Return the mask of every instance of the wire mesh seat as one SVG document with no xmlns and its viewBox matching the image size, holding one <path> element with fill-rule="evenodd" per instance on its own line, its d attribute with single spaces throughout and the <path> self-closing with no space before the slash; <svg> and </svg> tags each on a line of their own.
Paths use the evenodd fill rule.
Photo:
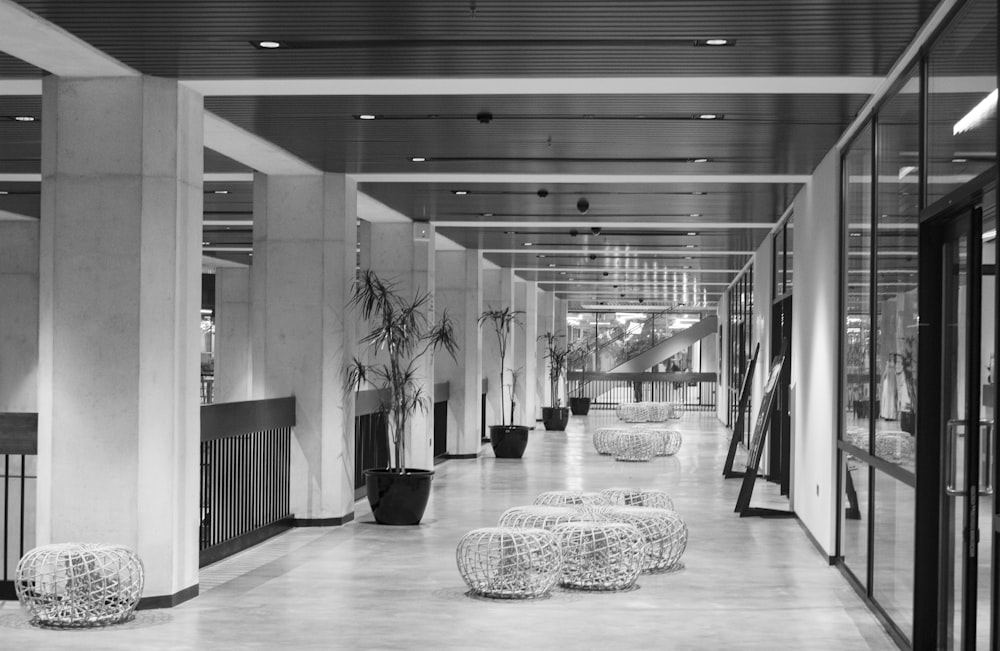
<svg viewBox="0 0 1000 651">
<path fill-rule="evenodd" d="M 640 531 L 646 543 L 642 567 L 643 572 L 665 571 L 676 567 L 686 548 L 688 539 L 688 527 L 674 510 L 633 506 L 608 506 L 595 509 L 596 514 L 611 521 L 632 524 Z"/>
<path fill-rule="evenodd" d="M 552 532 L 543 529 L 490 527 L 469 531 L 459 542 L 456 552 L 456 561 L 460 574 L 472 593 L 481 596 L 500 599 L 521 599 L 539 597 L 547 594 L 559 579 L 562 561 L 558 540 Z"/>
<path fill-rule="evenodd" d="M 555 532 L 562 552 L 563 564 L 559 584 L 564 587 L 585 590 L 624 590 L 633 586 L 642 568 L 645 543 L 640 531 L 632 524 L 602 521 L 564 523 L 556 527 Z"/>
<path fill-rule="evenodd" d="M 599 454 L 606 455 L 612 454 L 614 441 L 618 434 L 626 430 L 615 427 L 608 427 L 604 428 L 597 428 L 593 435 L 593 442 L 595 449 Z"/>
<path fill-rule="evenodd" d="M 534 499 L 534 505 L 570 506 L 579 506 L 602 505 L 607 503 L 606 499 L 600 492 L 590 492 L 566 490 L 562 491 L 549 491 L 541 493 Z"/>
<path fill-rule="evenodd" d="M 71 628 L 99 627 L 131 620 L 143 590 L 144 574 L 142 562 L 134 551 L 122 545 L 75 543 L 62 543 L 37 547 L 23 556 L 16 567 L 14 579 L 16 596 L 31 615 L 31 623 L 40 627 Z"/>
<path fill-rule="evenodd" d="M 679 451 L 682 441 L 681 432 L 674 430 L 669 430 L 664 428 L 646 427 L 642 430 L 649 432 L 653 438 L 654 448 L 654 452 L 656 456 L 670 456 L 674 455 Z"/>
<path fill-rule="evenodd" d="M 655 455 L 654 439 L 652 435 L 647 432 L 636 430 L 619 432 L 613 439 L 612 446 L 612 453 L 615 459 L 621 461 L 650 461 Z"/>
<path fill-rule="evenodd" d="M 500 516 L 498 527 L 529 528 L 539 528 L 549 530 L 553 530 L 557 525 L 569 522 L 582 521 L 593 518 L 593 516 L 577 508 L 569 506 L 531 505 L 511 507 Z"/>
<path fill-rule="evenodd" d="M 609 488 L 601 491 L 610 505 L 633 506 L 639 506 L 651 508 L 662 508 L 674 511 L 674 505 L 671 499 L 665 491 L 654 489 L 616 488 Z"/>
</svg>

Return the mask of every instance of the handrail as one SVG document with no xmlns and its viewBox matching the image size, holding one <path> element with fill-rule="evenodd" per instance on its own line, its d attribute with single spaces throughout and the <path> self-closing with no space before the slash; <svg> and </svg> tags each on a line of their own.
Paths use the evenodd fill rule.
<svg viewBox="0 0 1000 651">
<path fill-rule="evenodd" d="M 567 373 L 567 380 L 587 382 L 597 380 L 638 381 L 649 381 L 653 380 L 675 382 L 717 382 L 717 372 L 656 372 L 626 373 L 572 371 Z"/>
<path fill-rule="evenodd" d="M 201 442 L 231 437 L 252 432 L 296 426 L 295 397 L 280 398 L 201 405 Z"/>
</svg>

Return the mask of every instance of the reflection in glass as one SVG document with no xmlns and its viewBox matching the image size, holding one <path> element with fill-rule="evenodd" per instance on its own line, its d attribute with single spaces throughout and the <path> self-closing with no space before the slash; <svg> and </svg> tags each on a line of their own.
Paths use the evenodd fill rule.
<svg viewBox="0 0 1000 651">
<path fill-rule="evenodd" d="M 930 53 L 928 87 L 928 159 L 927 206 L 996 164 L 997 44 L 997 3 L 993 0 L 973 0 L 943 36 L 938 39 Z"/>
<path fill-rule="evenodd" d="M 875 471 L 874 530 L 873 567 L 874 572 L 872 589 L 874 599 L 885 611 L 900 630 L 906 633 L 912 630 L 915 511 L 915 489 L 882 472 Z"/>
<path fill-rule="evenodd" d="M 844 492 L 841 502 L 841 552 L 844 563 L 862 585 L 866 584 L 868 553 L 868 509 L 869 477 L 870 469 L 868 465 L 845 453 L 843 466 L 844 476 L 843 486 Z"/>
</svg>

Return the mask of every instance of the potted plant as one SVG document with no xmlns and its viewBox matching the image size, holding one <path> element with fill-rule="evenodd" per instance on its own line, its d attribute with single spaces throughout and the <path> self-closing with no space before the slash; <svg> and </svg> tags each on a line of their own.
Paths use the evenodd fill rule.
<svg viewBox="0 0 1000 651">
<path fill-rule="evenodd" d="M 510 400 L 510 416 L 511 424 L 507 424 L 504 419 L 504 378 L 506 374 L 505 361 L 512 329 L 516 325 L 522 325 L 517 317 L 524 312 L 509 308 L 495 309 L 490 307 L 479 316 L 480 328 L 488 324 L 496 335 L 500 360 L 500 370 L 499 375 L 500 383 L 501 425 L 490 425 L 490 442 L 497 458 L 521 458 L 527 445 L 529 427 L 513 424 L 515 403 L 514 398 L 518 372 L 511 369 Z"/>
<path fill-rule="evenodd" d="M 457 347 L 451 320 L 445 312 L 437 323 L 429 324 L 423 309 L 430 299 L 430 293 L 415 293 L 412 298 L 401 294 L 394 283 L 381 279 L 372 270 L 365 270 L 353 284 L 349 306 L 357 311 L 371 329 L 360 341 L 368 350 L 371 361 L 353 359 L 347 371 L 347 387 L 350 392 L 370 385 L 377 390 L 381 412 L 385 419 L 390 452 L 388 467 L 364 469 L 367 496 L 377 523 L 398 525 L 418 524 L 428 503 L 433 470 L 405 467 L 408 422 L 417 409 L 427 410 L 428 397 L 417 379 L 417 366 L 422 357 L 442 348 L 454 356 Z"/>
<path fill-rule="evenodd" d="M 565 335 L 546 332 L 537 338 L 545 341 L 546 350 L 545 356 L 549 364 L 549 376 L 551 391 L 551 405 L 542 409 L 542 420 L 547 431 L 564 431 L 569 420 L 569 408 L 561 406 L 561 401 L 559 397 L 559 382 L 565 372 L 569 349 L 560 345 L 559 340 Z"/>
<path fill-rule="evenodd" d="M 569 404 L 570 410 L 573 415 L 588 415 L 591 402 L 591 398 L 582 394 L 586 385 L 582 379 L 576 382 L 573 392 L 577 394 L 569 397 Z M 586 359 L 593 353 L 588 348 L 585 343 L 582 344 L 578 341 L 576 345 L 571 346 L 567 358 L 567 370 L 571 369 L 586 370 Z"/>
</svg>

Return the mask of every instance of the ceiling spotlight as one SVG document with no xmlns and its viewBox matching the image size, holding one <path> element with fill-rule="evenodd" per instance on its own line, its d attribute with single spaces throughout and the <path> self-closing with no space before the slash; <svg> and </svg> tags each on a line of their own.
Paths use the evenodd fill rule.
<svg viewBox="0 0 1000 651">
<path fill-rule="evenodd" d="M 644 298 L 639 296 L 638 301 L 640 304 L 644 302 Z"/>
<path fill-rule="evenodd" d="M 593 235 L 598 236 L 600 235 L 602 231 L 602 227 L 593 227 L 592 226 L 591 231 Z"/>
<path fill-rule="evenodd" d="M 537 191 L 537 196 L 541 198 L 545 198 L 547 197 L 549 193 L 547 189 L 542 188 Z"/>
<path fill-rule="evenodd" d="M 611 286 L 616 289 L 619 287 L 617 286 L 619 285 L 615 284 Z"/>
<path fill-rule="evenodd" d="M 375 120 L 377 116 L 373 114 L 362 114 L 358 116 L 358 119 L 363 120 Z"/>
<path fill-rule="evenodd" d="M 271 40 L 256 41 L 256 47 L 264 49 L 276 49 L 281 47 L 282 45 L 280 42 Z"/>
<path fill-rule="evenodd" d="M 410 158 L 411 162 L 425 162 L 427 159 L 424 157 L 412 157 Z"/>
<path fill-rule="evenodd" d="M 582 197 L 577 201 L 576 207 L 578 211 L 582 214 L 586 214 L 589 209 L 589 202 L 586 198 Z"/>
<path fill-rule="evenodd" d="M 597 257 L 596 254 L 590 254 L 589 257 L 590 260 L 596 260 Z"/>
<path fill-rule="evenodd" d="M 603 276 L 608 277 L 610 275 L 609 272 L 605 271 L 604 273 L 603 271 Z"/>
<path fill-rule="evenodd" d="M 625 296 L 624 292 L 623 294 L 622 292 L 620 295 L 620 298 L 624 298 Z"/>
<path fill-rule="evenodd" d="M 571 236 L 576 237 L 578 234 L 578 230 L 576 229 L 571 229 L 570 232 L 569 232 Z"/>
<path fill-rule="evenodd" d="M 481 112 L 477 113 L 476 117 L 479 122 L 485 124 L 490 123 L 493 119 L 493 113 L 486 111 Z"/>
</svg>

